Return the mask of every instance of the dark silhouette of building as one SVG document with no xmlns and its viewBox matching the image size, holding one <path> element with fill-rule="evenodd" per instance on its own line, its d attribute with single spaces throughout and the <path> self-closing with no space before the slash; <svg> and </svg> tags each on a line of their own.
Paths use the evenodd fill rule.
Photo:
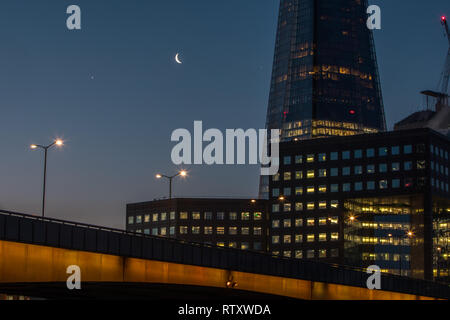
<svg viewBox="0 0 450 320">
<path fill-rule="evenodd" d="M 435 131 L 425 128 L 371 134 L 285 142 L 280 145 L 280 172 L 270 178 L 270 249 L 273 255 L 306 259 L 314 259 L 363 267 L 377 265 L 384 271 L 419 278 L 449 280 L 450 201 L 449 188 L 449 158 L 450 146 L 449 139 Z"/>
<path fill-rule="evenodd" d="M 258 251 L 267 252 L 267 225 L 268 221 L 267 210 L 268 201 L 263 200 L 241 199 L 213 199 L 191 198 L 179 198 L 175 199 L 161 200 L 131 204 L 127 204 L 126 223 L 126 230 L 135 232 L 158 236 L 169 237 L 194 242 Z"/>
<path fill-rule="evenodd" d="M 279 14 L 273 66 L 266 124 L 267 129 L 282 129 L 282 140 L 305 139 L 334 136 L 343 136 L 384 131 L 386 128 L 381 90 L 372 31 L 367 28 L 366 22 L 368 18 L 367 10 L 368 6 L 367 0 L 328 0 L 324 1 L 306 0 L 281 0 Z M 261 177 L 260 188 L 260 198 L 267 198 L 268 181 L 266 177 Z"/>
</svg>

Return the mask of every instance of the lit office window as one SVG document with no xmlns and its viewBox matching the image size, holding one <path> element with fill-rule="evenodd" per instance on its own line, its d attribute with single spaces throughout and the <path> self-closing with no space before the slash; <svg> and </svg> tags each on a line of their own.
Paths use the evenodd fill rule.
<svg viewBox="0 0 450 320">
<path fill-rule="evenodd" d="M 286 244 L 290 244 L 291 242 L 291 235 L 284 235 L 283 240 L 284 243 Z"/>
<path fill-rule="evenodd" d="M 166 212 L 162 212 L 160 215 L 160 220 L 162 221 L 166 221 L 167 217 L 167 213 Z"/>
<path fill-rule="evenodd" d="M 315 204 L 314 202 L 310 202 L 308 203 L 307 204 L 307 210 L 314 210 L 315 208 Z"/>
<path fill-rule="evenodd" d="M 205 226 L 204 229 L 204 233 L 205 235 L 209 235 L 213 234 L 213 227 L 211 226 Z"/>
<path fill-rule="evenodd" d="M 224 235 L 225 233 L 225 228 L 223 227 L 217 227 L 216 231 L 218 235 Z"/>
<path fill-rule="evenodd" d="M 295 205 L 295 211 L 302 211 L 303 209 L 303 203 L 299 202 L 296 202 Z"/>
<path fill-rule="evenodd" d="M 254 230 L 254 235 L 258 235 L 256 236 L 262 235 L 262 228 L 260 227 L 254 227 L 253 230 L 254 228 L 253 232 Z"/>
<path fill-rule="evenodd" d="M 225 216 L 225 213 L 223 212 L 217 212 L 217 220 L 224 220 Z"/>
<path fill-rule="evenodd" d="M 327 224 L 327 218 L 323 217 L 322 217 L 318 219 L 319 225 L 319 226 L 323 226 Z"/>
<path fill-rule="evenodd" d="M 131 224 L 129 225 L 134 224 L 134 216 L 129 216 L 128 219 L 128 224 Z"/>
<path fill-rule="evenodd" d="M 195 220 L 200 220 L 201 218 L 200 212 L 193 212 L 192 215 L 192 219 Z"/>
<path fill-rule="evenodd" d="M 331 233 L 330 238 L 331 241 L 338 241 L 339 239 L 339 233 L 337 232 L 333 232 L 335 233 Z"/>
<path fill-rule="evenodd" d="M 161 227 L 160 231 L 160 235 L 162 236 L 166 236 L 167 235 L 167 231 L 166 227 Z"/>
<path fill-rule="evenodd" d="M 307 250 L 307 257 L 308 259 L 312 259 L 316 257 L 315 256 L 314 250 Z"/>
<path fill-rule="evenodd" d="M 367 165 L 367 173 L 370 174 L 374 174 L 375 172 L 375 165 Z"/>
<path fill-rule="evenodd" d="M 144 222 L 146 223 L 150 222 L 150 214 L 146 214 L 144 217 Z"/>
<path fill-rule="evenodd" d="M 318 188 L 319 193 L 326 193 L 327 191 L 327 186 L 325 185 L 320 185 Z"/>
<path fill-rule="evenodd" d="M 217 246 L 222 247 L 226 246 L 225 245 L 225 243 L 223 242 L 217 242 Z"/>
<path fill-rule="evenodd" d="M 314 242 L 315 240 L 315 235 L 313 234 L 308 234 L 307 237 L 307 242 Z"/>
<path fill-rule="evenodd" d="M 170 214 L 170 220 L 175 220 L 176 213 L 174 212 L 176 211 L 171 211 Z"/>
<path fill-rule="evenodd" d="M 158 228 L 152 228 L 152 235 L 157 236 L 158 234 Z"/>
<path fill-rule="evenodd" d="M 327 177 L 327 170 L 325 169 L 319 169 L 319 177 Z"/>
<path fill-rule="evenodd" d="M 169 229 L 169 233 L 170 235 L 174 235 L 175 233 L 175 227 L 173 226 L 172 225 Z"/>
<path fill-rule="evenodd" d="M 291 172 L 284 172 L 284 175 L 283 176 L 285 181 L 287 181 L 291 180 Z"/>
<path fill-rule="evenodd" d="M 180 212 L 180 218 L 181 220 L 185 220 L 188 219 L 188 212 Z"/>
<path fill-rule="evenodd" d="M 336 217 L 331 217 L 330 220 L 330 224 L 334 224 L 332 225 L 337 224 L 338 224 L 339 218 L 335 216 Z"/>
<path fill-rule="evenodd" d="M 314 154 L 308 154 L 307 157 L 307 163 L 313 163 L 314 161 Z"/>
<path fill-rule="evenodd" d="M 229 212 L 229 220 L 237 220 L 237 213 L 235 212 Z"/>
<path fill-rule="evenodd" d="M 298 155 L 296 156 L 295 157 L 295 163 L 298 164 L 302 164 L 303 160 L 302 162 L 303 158 L 302 155 Z"/>
<path fill-rule="evenodd" d="M 284 203 L 283 207 L 283 211 L 286 212 L 290 212 L 291 210 L 291 203 Z"/>
<path fill-rule="evenodd" d="M 313 170 L 308 170 L 307 173 L 307 178 L 310 179 L 314 178 L 315 176 L 315 171 Z"/>
<path fill-rule="evenodd" d="M 136 217 L 136 223 L 138 224 L 142 223 L 142 217 L 143 216 L 139 215 L 137 216 Z"/>
<path fill-rule="evenodd" d="M 315 219 L 313 218 L 308 218 L 307 221 L 307 226 L 315 226 Z"/>
<path fill-rule="evenodd" d="M 280 224 L 279 220 L 272 220 L 272 227 L 275 228 L 279 228 Z"/>
<path fill-rule="evenodd" d="M 327 160 L 326 153 L 320 153 L 318 156 L 318 161 L 321 162 L 325 162 Z"/>
<path fill-rule="evenodd" d="M 295 258 L 298 259 L 302 259 L 303 257 L 303 251 L 301 250 L 295 250 Z"/>
<path fill-rule="evenodd" d="M 261 220 L 262 218 L 262 213 L 260 212 L 254 212 L 254 220 Z"/>
<path fill-rule="evenodd" d="M 281 174 L 277 173 L 276 174 L 272 176 L 272 181 L 279 181 L 280 179 L 280 175 Z"/>
<path fill-rule="evenodd" d="M 291 219 L 284 219 L 283 222 L 283 227 L 286 228 L 290 228 L 291 226 Z"/>
<path fill-rule="evenodd" d="M 308 186 L 307 189 L 307 194 L 314 194 L 315 192 L 315 187 L 313 186 Z"/>
<path fill-rule="evenodd" d="M 296 219 L 295 220 L 295 227 L 302 227 L 303 225 L 303 220 L 299 218 L 298 218 Z"/>
<path fill-rule="evenodd" d="M 327 251 L 326 249 L 322 249 L 320 250 L 319 251 L 319 258 L 326 258 L 327 256 Z"/>
<path fill-rule="evenodd" d="M 229 235 L 237 235 L 237 227 L 229 227 Z"/>
<path fill-rule="evenodd" d="M 249 235 L 249 227 L 242 227 L 241 230 L 241 234 L 244 235 Z"/>
<path fill-rule="evenodd" d="M 200 234 L 200 227 L 198 226 L 192 226 L 191 230 L 192 234 Z"/>
<path fill-rule="evenodd" d="M 249 248 L 249 243 L 247 242 L 242 242 L 241 245 L 241 250 L 248 250 Z"/>
<path fill-rule="evenodd" d="M 187 234 L 188 232 L 188 227 L 186 226 L 180 226 L 179 229 L 180 227 L 180 232 L 178 233 L 183 234 Z"/>
<path fill-rule="evenodd" d="M 339 206 L 339 201 L 337 200 L 331 200 L 330 203 L 330 207 L 333 208 L 337 209 Z"/>
<path fill-rule="evenodd" d="M 272 207 L 272 212 L 279 212 L 280 210 L 280 205 L 278 204 L 273 204 Z"/>
<path fill-rule="evenodd" d="M 250 220 L 250 213 L 248 212 L 241 212 L 241 220 L 246 221 Z"/>
<path fill-rule="evenodd" d="M 320 201 L 319 204 L 319 209 L 320 209 L 322 210 L 327 208 L 327 202 L 325 201 Z"/>
<path fill-rule="evenodd" d="M 295 195 L 302 195 L 303 193 L 303 187 L 301 186 L 297 187 L 295 189 Z"/>
<path fill-rule="evenodd" d="M 303 236 L 300 234 L 296 234 L 295 237 L 295 243 L 302 243 L 303 241 Z"/>
<path fill-rule="evenodd" d="M 291 251 L 283 251 L 283 256 L 286 258 L 291 258 Z"/>
<path fill-rule="evenodd" d="M 319 242 L 325 242 L 327 239 L 327 234 L 325 233 L 319 233 Z"/>
<path fill-rule="evenodd" d="M 295 174 L 295 179 L 299 180 L 302 179 L 303 179 L 303 171 L 296 171 Z"/>
<path fill-rule="evenodd" d="M 237 243 L 235 242 L 229 242 L 229 247 L 232 248 L 237 248 Z"/>
<path fill-rule="evenodd" d="M 272 236 L 272 244 L 278 244 L 279 242 L 279 237 L 277 234 L 276 236 Z"/>
<path fill-rule="evenodd" d="M 142 230 L 140 229 L 136 229 L 136 231 L 134 232 L 138 233 L 142 233 Z"/>
</svg>

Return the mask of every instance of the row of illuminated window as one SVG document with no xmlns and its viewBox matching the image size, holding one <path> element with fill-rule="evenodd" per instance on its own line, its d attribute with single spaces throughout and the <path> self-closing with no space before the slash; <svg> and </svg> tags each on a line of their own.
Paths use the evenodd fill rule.
<svg viewBox="0 0 450 320">
<path fill-rule="evenodd" d="M 338 152 L 322 153 L 314 154 L 314 153 L 302 155 L 291 156 L 287 156 L 283 157 L 283 164 L 286 165 L 308 163 L 313 163 L 316 161 L 320 162 L 344 160 L 357 159 L 361 159 L 365 156 L 367 158 L 372 158 L 376 156 L 382 157 L 390 155 L 400 155 L 402 151 L 405 155 L 413 153 L 413 145 L 405 145 L 401 147 L 399 146 L 373 148 L 363 149 L 349 150 Z M 422 146 L 416 151 L 423 152 L 423 145 L 419 145 Z"/>
<path fill-rule="evenodd" d="M 410 261 L 410 255 L 408 254 L 399 254 L 385 253 L 381 253 L 363 252 L 361 256 L 363 261 L 374 261 L 376 260 L 381 261 L 392 261 L 401 262 Z"/>
<path fill-rule="evenodd" d="M 188 234 L 190 230 L 190 234 L 200 234 L 213 235 L 211 234 L 224 235 L 226 234 L 231 235 L 252 235 L 259 236 L 263 234 L 262 227 L 240 227 L 234 226 L 228 227 L 228 234 L 226 227 L 220 226 L 216 227 L 210 226 L 206 226 L 202 227 L 198 226 L 191 226 L 190 228 L 187 226 L 179 226 L 179 234 Z"/>
<path fill-rule="evenodd" d="M 430 164 L 432 170 L 443 175 L 445 174 L 447 176 L 449 175 L 449 171 L 448 167 L 433 161 L 431 161 Z"/>
<path fill-rule="evenodd" d="M 311 243 L 312 242 L 339 241 L 339 232 L 333 232 L 331 233 L 306 234 L 305 235 L 301 234 L 296 234 L 293 236 L 288 234 L 281 236 L 277 235 L 273 235 L 271 239 L 272 244 L 281 244 L 281 240 L 283 244 L 300 243 L 307 242 Z"/>
<path fill-rule="evenodd" d="M 333 193 L 342 192 L 359 191 L 380 189 L 397 188 L 403 187 L 407 188 L 412 187 L 414 182 L 412 178 L 405 178 L 402 186 L 400 179 L 392 179 L 389 186 L 389 181 L 385 179 L 377 181 L 372 181 L 362 182 L 362 181 L 350 183 L 334 184 L 327 185 L 309 186 L 305 187 L 301 186 L 294 188 L 294 195 L 299 196 L 305 194 L 312 195 L 317 193 L 322 194 L 329 192 Z M 272 188 L 272 197 L 281 197 L 279 196 L 287 197 L 292 195 L 292 188 L 288 187 L 289 188 L 282 188 L 282 195 L 279 188 Z"/>
<path fill-rule="evenodd" d="M 226 228 L 221 226 L 219 227 L 206 226 L 202 227 L 198 226 L 179 226 L 179 234 L 188 234 L 188 233 L 196 235 L 203 234 L 210 235 L 214 234 L 221 235 L 229 234 L 227 235 L 250 235 L 261 236 L 263 233 L 262 227 L 232 227 L 228 227 L 228 233 L 226 233 Z M 166 236 L 168 231 L 170 236 L 175 234 L 175 226 L 169 227 L 159 227 L 140 229 L 135 230 L 138 233 L 143 233 L 147 235 L 162 236 Z"/>
<path fill-rule="evenodd" d="M 345 234 L 344 236 L 345 240 L 354 244 L 373 244 L 403 246 L 409 246 L 411 243 L 411 238 L 404 236 L 400 237 L 396 237 L 391 235 L 387 235 L 380 237 L 359 236 L 351 234 Z"/>
<path fill-rule="evenodd" d="M 250 247 L 250 243 L 248 242 L 239 242 L 241 243 L 235 242 L 217 242 L 216 245 L 220 247 L 240 248 L 242 250 L 247 250 L 251 249 Z M 262 246 L 261 242 L 253 242 L 253 250 L 258 250 L 258 251 L 263 249 Z"/>
<path fill-rule="evenodd" d="M 373 164 L 365 165 L 366 166 L 358 165 L 352 167 L 350 166 L 339 168 L 322 169 L 299 171 L 292 172 L 288 171 L 282 173 L 283 180 L 286 181 L 306 179 L 333 177 L 381 173 L 387 173 L 390 168 L 390 172 L 397 172 L 401 171 L 401 166 L 404 171 L 409 171 L 415 169 L 422 170 L 426 169 L 426 160 L 418 160 L 415 164 L 411 161 L 406 161 L 402 163 L 398 162 L 394 162 L 389 165 L 386 163 L 381 163 L 377 165 Z M 281 175 L 282 174 L 278 173 L 272 176 L 272 182 L 280 181 Z M 448 167 L 441 166 L 441 173 L 448 175 Z M 437 169 L 440 166 L 436 165 Z"/>
<path fill-rule="evenodd" d="M 438 147 L 439 146 L 430 145 L 430 152 L 435 155 L 444 159 L 448 160 L 449 158 L 449 156 L 448 151 L 447 151 L 443 149 Z"/>
<path fill-rule="evenodd" d="M 320 226 L 326 226 L 329 222 L 329 224 L 334 225 L 338 224 L 339 218 L 336 216 L 332 217 L 320 217 L 316 218 L 312 217 L 303 219 L 299 218 L 293 220 L 291 219 L 284 219 L 280 221 L 279 219 L 272 220 L 272 228 L 280 228 L 281 226 L 284 228 L 290 228 L 294 226 L 297 227 L 302 227 L 304 226 L 313 227 L 317 225 Z"/>
<path fill-rule="evenodd" d="M 280 253 L 280 251 L 272 251 L 272 255 L 276 256 L 280 256 L 281 253 L 283 257 L 288 258 L 304 259 L 304 258 L 308 259 L 323 258 L 328 258 L 327 254 L 329 254 L 330 259 L 331 258 L 335 258 L 339 257 L 339 249 L 335 248 L 333 249 L 329 249 L 307 250 L 285 250 Z"/>
<path fill-rule="evenodd" d="M 408 222 L 407 224 L 401 223 L 395 223 L 367 222 L 361 222 L 360 226 L 363 228 L 368 229 L 374 229 L 381 230 L 379 229 L 392 230 L 410 230 L 411 228 L 410 224 Z"/>
<path fill-rule="evenodd" d="M 214 214 L 213 212 L 203 212 L 203 214 L 199 212 L 194 212 L 188 213 L 187 211 L 183 211 L 179 213 L 179 220 L 188 220 L 190 215 L 192 220 L 201 220 L 202 218 L 205 220 L 213 220 L 214 218 L 217 220 L 225 220 L 226 216 L 225 212 L 218 212 Z M 167 221 L 167 213 L 163 212 L 164 213 L 157 213 L 132 216 L 131 214 L 128 218 L 128 224 L 135 224 L 154 222 L 163 221 Z M 238 220 L 238 216 L 242 221 L 249 221 L 253 216 L 253 220 L 262 220 L 262 212 L 241 212 L 240 215 L 236 212 L 228 212 L 228 219 L 233 221 Z M 169 216 L 170 220 L 176 220 L 176 212 L 170 212 Z"/>
<path fill-rule="evenodd" d="M 306 202 L 308 203 L 296 202 L 294 203 L 294 207 L 295 211 L 311 210 L 315 210 L 317 208 L 322 210 L 329 209 L 336 209 L 340 206 L 338 200 L 332 200 L 328 202 L 329 201 L 322 200 L 324 201 L 314 202 Z M 288 212 L 292 211 L 292 207 L 293 203 L 286 202 L 282 204 L 283 213 L 284 212 Z M 272 204 L 272 212 L 275 213 L 280 212 L 281 208 L 280 204 L 276 203 L 277 204 Z"/>
</svg>

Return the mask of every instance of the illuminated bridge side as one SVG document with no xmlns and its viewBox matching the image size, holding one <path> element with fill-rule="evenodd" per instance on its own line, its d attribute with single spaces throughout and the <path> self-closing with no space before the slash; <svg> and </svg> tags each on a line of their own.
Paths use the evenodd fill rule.
<svg viewBox="0 0 450 320">
<path fill-rule="evenodd" d="M 307 261 L 275 258 L 265 254 L 182 242 L 170 239 L 132 234 L 123 231 L 73 223 L 54 219 L 43 219 L 32 216 L 2 211 L 0 215 L 0 291 L 40 296 L 78 295 L 73 291 L 67 290 L 65 283 L 67 279 L 66 268 L 70 265 L 79 265 L 82 273 L 82 293 L 86 287 L 93 297 L 114 296 L 114 289 L 125 291 L 132 296 L 137 292 L 149 298 L 161 298 L 161 289 L 171 290 L 180 298 L 189 298 L 194 291 L 200 297 L 208 297 L 212 294 L 250 297 L 254 295 L 280 296 L 301 299 L 412 299 L 449 298 L 449 287 L 434 283 L 382 274 L 382 290 L 370 290 L 365 287 L 368 275 L 361 271 L 341 266 L 334 266 Z"/>
</svg>

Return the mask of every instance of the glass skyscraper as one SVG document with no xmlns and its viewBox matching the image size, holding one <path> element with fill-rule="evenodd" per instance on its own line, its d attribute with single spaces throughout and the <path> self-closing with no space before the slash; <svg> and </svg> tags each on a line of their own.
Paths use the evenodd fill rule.
<svg viewBox="0 0 450 320">
<path fill-rule="evenodd" d="M 266 126 L 269 129 L 281 129 L 282 141 L 298 139 L 307 139 L 331 136 L 344 136 L 365 133 L 375 133 L 386 129 L 382 98 L 372 31 L 367 28 L 367 0 L 281 0 L 279 14 Z M 267 177 L 261 177 L 260 197 L 267 198 Z"/>
</svg>

